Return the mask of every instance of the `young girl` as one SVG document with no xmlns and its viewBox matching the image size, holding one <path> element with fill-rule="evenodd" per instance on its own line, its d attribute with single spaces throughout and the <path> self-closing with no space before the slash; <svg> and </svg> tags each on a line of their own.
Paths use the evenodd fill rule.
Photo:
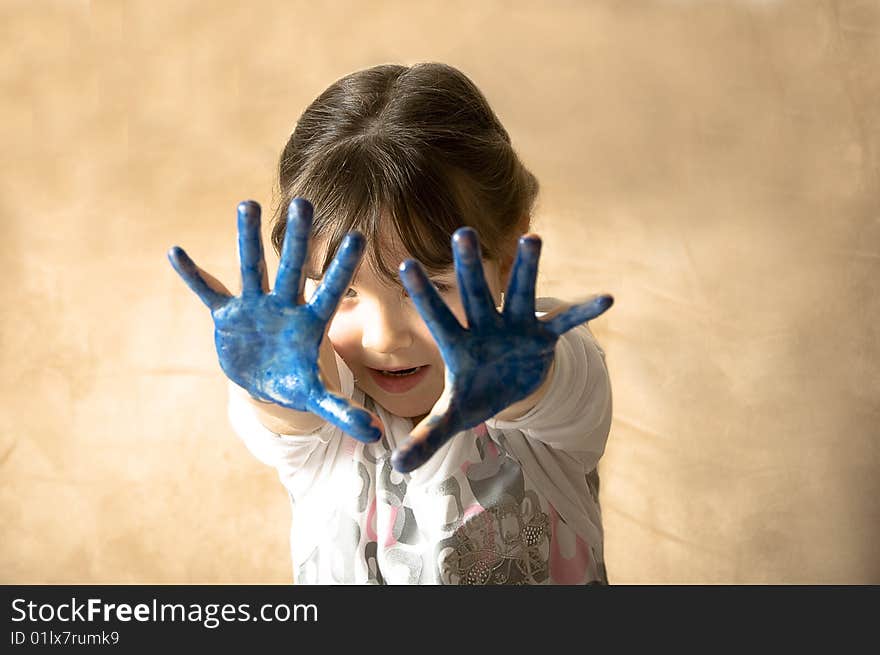
<svg viewBox="0 0 880 655">
<path fill-rule="evenodd" d="M 483 584 L 606 584 L 596 469 L 611 423 L 611 391 L 603 353 L 584 324 L 611 306 L 609 295 L 573 306 L 534 297 L 540 239 L 527 231 L 538 185 L 516 156 L 508 135 L 478 89 L 463 73 L 443 64 L 422 64 L 411 67 L 384 65 L 348 75 L 331 85 L 304 111 L 280 158 L 280 200 L 271 239 L 281 258 L 274 288 L 270 292 L 260 236 L 260 206 L 248 200 L 239 206 L 239 248 L 243 282 L 241 296 L 235 297 L 176 247 L 168 254 L 176 270 L 212 311 L 218 356 L 230 383 L 229 419 L 254 456 L 277 469 L 294 507 L 291 546 L 295 580 L 300 583 Z"/>
</svg>

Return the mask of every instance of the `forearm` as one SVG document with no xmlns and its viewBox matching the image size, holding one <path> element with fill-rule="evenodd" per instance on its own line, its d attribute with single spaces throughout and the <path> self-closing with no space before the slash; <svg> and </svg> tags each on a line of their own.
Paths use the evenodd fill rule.
<svg viewBox="0 0 880 655">
<path fill-rule="evenodd" d="M 262 425 L 271 432 L 281 435 L 303 435 L 315 432 L 323 425 L 323 420 L 309 412 L 300 412 L 273 403 L 263 402 L 255 399 L 243 389 L 237 388 L 238 392 L 245 397 L 254 410 L 257 418 Z"/>
</svg>

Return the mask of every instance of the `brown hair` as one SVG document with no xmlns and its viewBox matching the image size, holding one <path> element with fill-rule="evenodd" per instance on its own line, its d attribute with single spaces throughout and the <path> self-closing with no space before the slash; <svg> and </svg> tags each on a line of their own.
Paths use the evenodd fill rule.
<svg viewBox="0 0 880 655">
<path fill-rule="evenodd" d="M 279 159 L 279 195 L 271 237 L 276 253 L 280 253 L 286 227 L 286 210 L 293 197 L 304 197 L 314 205 L 313 236 L 328 245 L 321 269 L 325 271 L 343 236 L 352 229 L 360 230 L 367 239 L 367 260 L 378 274 L 397 281 L 397 271 L 377 255 L 381 245 L 380 224 L 387 218 L 406 250 L 432 273 L 452 264 L 450 237 L 459 226 L 471 226 L 477 231 L 485 258 L 501 261 L 515 243 L 518 228 L 531 213 L 539 187 L 537 180 L 523 165 L 511 145 L 510 138 L 479 89 L 459 70 L 440 63 L 423 63 L 412 66 L 382 65 L 347 75 L 331 85 L 303 112 Z"/>
</svg>

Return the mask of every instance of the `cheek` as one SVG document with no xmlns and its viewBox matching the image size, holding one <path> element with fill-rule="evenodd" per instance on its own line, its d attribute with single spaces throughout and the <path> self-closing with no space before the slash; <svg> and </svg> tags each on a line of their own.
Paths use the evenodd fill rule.
<svg viewBox="0 0 880 655">
<path fill-rule="evenodd" d="M 361 341 L 360 332 L 358 324 L 354 317 L 348 315 L 340 310 L 334 317 L 330 324 L 327 335 L 335 350 L 346 360 L 358 352 Z"/>
<path fill-rule="evenodd" d="M 426 324 L 422 321 L 420 317 L 416 315 L 417 324 L 413 324 L 411 333 L 417 345 L 418 351 L 427 357 L 427 361 L 429 361 L 437 367 L 443 367 L 443 361 L 439 348 Z M 463 315 L 462 310 L 462 317 L 457 317 L 461 322 Z"/>
<path fill-rule="evenodd" d="M 467 327 L 467 322 L 464 309 L 459 292 L 456 290 L 442 295 L 443 299 L 455 317 L 462 326 Z"/>
<path fill-rule="evenodd" d="M 420 344 L 420 350 L 424 352 L 430 352 L 435 353 L 438 358 L 439 356 L 439 350 L 435 342 L 433 337 L 425 324 L 421 322 L 417 325 L 413 326 L 411 333 L 416 341 Z"/>
</svg>

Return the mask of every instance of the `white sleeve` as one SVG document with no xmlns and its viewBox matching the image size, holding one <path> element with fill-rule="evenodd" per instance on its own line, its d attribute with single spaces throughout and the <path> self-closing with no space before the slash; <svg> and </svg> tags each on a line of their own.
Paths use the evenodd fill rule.
<svg viewBox="0 0 880 655">
<path fill-rule="evenodd" d="M 603 353 L 586 324 L 566 332 L 557 342 L 555 354 L 555 368 L 548 391 L 535 407 L 520 418 L 512 421 L 487 420 L 488 427 L 504 430 L 513 429 L 521 431 L 525 436 L 593 463 L 597 462 L 603 453 L 610 428 L 612 413 L 612 393 Z"/>
<path fill-rule="evenodd" d="M 343 437 L 342 431 L 327 421 L 314 433 L 305 435 L 281 435 L 269 430 L 260 422 L 255 409 L 230 382 L 229 387 L 228 418 L 234 431 L 258 460 L 277 469 L 283 483 L 296 498 L 308 486 L 325 464 L 328 455 L 336 452 L 339 442 Z M 342 395 L 350 399 L 353 393 L 353 376 L 348 368 L 337 354 L 337 366 L 339 370 Z"/>
</svg>

